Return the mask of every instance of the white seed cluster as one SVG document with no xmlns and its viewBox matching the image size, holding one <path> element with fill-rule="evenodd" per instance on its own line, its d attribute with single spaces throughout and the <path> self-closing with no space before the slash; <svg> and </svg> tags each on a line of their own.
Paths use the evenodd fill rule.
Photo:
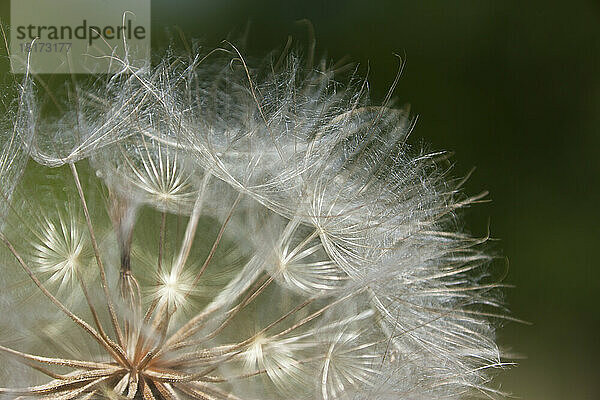
<svg viewBox="0 0 600 400">
<path fill-rule="evenodd" d="M 9 104 L 0 135 L 1 229 L 0 360 L 0 397 L 52 399 L 320 399 L 324 400 L 501 398 L 489 384 L 491 369 L 505 367 L 494 339 L 493 320 L 505 313 L 498 299 L 499 282 L 488 267 L 493 258 L 480 248 L 485 239 L 476 239 L 460 231 L 455 211 L 480 199 L 460 194 L 461 181 L 448 178 L 447 154 L 416 149 L 407 140 L 415 122 L 406 109 L 393 108 L 388 96 L 381 107 L 369 103 L 366 82 L 352 73 L 343 78 L 325 64 L 309 69 L 293 54 L 276 55 L 254 69 L 233 45 L 181 57 L 169 53 L 155 66 L 136 70 L 121 59 L 122 72 L 88 85 L 72 83 L 64 97 L 50 96 L 55 113 L 44 112 L 44 87 L 27 74 L 16 102 Z M 27 158 L 35 161 L 25 170 Z"/>
</svg>

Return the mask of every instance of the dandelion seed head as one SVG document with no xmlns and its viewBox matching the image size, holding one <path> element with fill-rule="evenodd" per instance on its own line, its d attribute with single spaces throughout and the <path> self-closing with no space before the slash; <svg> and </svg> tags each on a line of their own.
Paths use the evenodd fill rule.
<svg viewBox="0 0 600 400">
<path fill-rule="evenodd" d="M 102 157 L 95 157 L 99 175 L 104 178 L 107 184 L 128 196 L 137 196 L 141 202 L 148 204 L 165 211 L 185 213 L 191 211 L 196 195 L 195 179 L 182 161 L 184 154 L 168 145 L 142 137 L 137 140 L 130 139 L 126 142 L 121 142 L 112 147 L 109 152 L 102 153 Z"/>
<path fill-rule="evenodd" d="M 26 175 L 20 187 L 9 161 L 0 176 L 16 188 L 1 234 L 6 274 L 2 279 L 7 307 L 18 305 L 0 326 L 21 334 L 11 341 L 0 335 L 0 356 L 23 364 L 27 373 L 17 378 L 0 374 L 0 396 L 73 399 L 324 399 L 456 399 L 477 395 L 496 399 L 502 395 L 489 386 L 490 369 L 504 367 L 491 320 L 504 312 L 496 291 L 502 286 L 488 270 L 492 258 L 483 251 L 484 239 L 473 238 L 456 229 L 457 210 L 479 200 L 461 195 L 460 182 L 449 179 L 445 153 L 421 150 L 407 143 L 415 122 L 406 109 L 395 109 L 389 99 L 375 107 L 367 96 L 368 84 L 354 71 L 343 81 L 324 63 L 306 69 L 300 57 L 287 53 L 266 62 L 266 68 L 253 68 L 233 44 L 209 53 L 169 54 L 153 68 L 126 69 L 104 81 L 69 88 L 76 96 L 64 96 L 56 119 L 38 118 L 15 137 L 24 138 L 32 131 L 31 143 L 21 140 L 16 148 L 4 139 L 2 155 L 29 154 L 41 170 L 62 165 L 56 184 L 75 194 L 75 201 L 58 197 L 53 203 L 70 205 L 59 216 L 31 217 L 53 200 L 23 189 L 36 180 Z M 37 89 L 31 87 L 20 94 L 27 110 L 36 113 Z M 42 330 L 37 327 L 56 316 L 57 323 Z"/>
<path fill-rule="evenodd" d="M 183 308 L 187 303 L 187 297 L 196 290 L 193 285 L 193 276 L 187 276 L 177 275 L 172 271 L 170 272 L 164 272 L 159 275 L 159 283 L 153 296 L 163 302 L 165 302 L 178 308 Z"/>
<path fill-rule="evenodd" d="M 282 285 L 294 291 L 301 293 L 314 295 L 339 288 L 343 284 L 346 277 L 342 270 L 328 258 L 315 230 L 311 233 L 307 233 L 305 238 L 300 239 L 298 232 L 291 232 L 289 238 L 284 236 L 280 246 L 275 252 L 273 262 L 266 265 L 273 277 Z"/>
<path fill-rule="evenodd" d="M 85 260 L 83 259 L 90 249 L 81 226 L 73 219 L 66 220 L 62 217 L 59 217 L 57 222 L 46 219 L 40 231 L 40 240 L 34 244 L 34 261 L 37 265 L 40 272 L 49 274 L 48 282 L 60 282 L 60 287 L 63 288 L 68 284 L 74 283 L 78 271 L 80 271 Z"/>
</svg>

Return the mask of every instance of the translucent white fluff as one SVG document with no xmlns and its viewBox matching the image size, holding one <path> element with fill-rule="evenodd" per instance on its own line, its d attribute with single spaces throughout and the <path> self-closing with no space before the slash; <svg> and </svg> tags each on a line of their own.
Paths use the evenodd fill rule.
<svg viewBox="0 0 600 400">
<path fill-rule="evenodd" d="M 491 369 L 505 366 L 494 340 L 493 318 L 503 315 L 497 292 L 500 285 L 489 266 L 493 258 L 481 250 L 485 239 L 474 239 L 456 229 L 456 210 L 480 199 L 460 194 L 460 181 L 447 178 L 446 154 L 414 148 L 407 140 L 415 122 L 406 109 L 394 109 L 388 99 L 378 107 L 369 102 L 366 83 L 354 73 L 344 76 L 325 66 L 304 69 L 301 58 L 286 53 L 265 61 L 263 67 L 251 68 L 234 46 L 180 58 L 169 54 L 154 68 L 135 70 L 125 66 L 123 73 L 86 85 L 71 86 L 51 119 L 36 109 L 41 94 L 27 76 L 10 128 L 2 131 L 0 171 L 7 220 L 0 236 L 3 243 L 0 306 L 0 357 L 7 366 L 0 373 L 0 396 L 48 399 L 366 399 L 449 399 L 502 396 L 490 387 Z M 27 153 L 37 162 L 17 187 Z"/>
</svg>

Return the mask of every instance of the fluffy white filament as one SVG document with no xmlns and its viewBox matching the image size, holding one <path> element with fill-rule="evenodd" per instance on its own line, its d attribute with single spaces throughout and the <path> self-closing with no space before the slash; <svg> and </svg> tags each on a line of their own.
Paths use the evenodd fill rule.
<svg viewBox="0 0 600 400">
<path fill-rule="evenodd" d="M 123 72 L 91 85 L 76 85 L 67 91 L 76 95 L 57 100 L 57 113 L 50 118 L 38 108 L 41 92 L 27 76 L 11 119 L 2 125 L 0 163 L 5 225 L 0 234 L 4 247 L 2 253 L 0 358 L 20 366 L 0 371 L 0 396 L 48 399 L 140 398 L 149 399 L 455 399 L 472 396 L 500 397 L 489 385 L 489 369 L 503 367 L 490 318 L 500 317 L 496 280 L 487 269 L 492 258 L 480 249 L 483 242 L 458 231 L 455 211 L 480 199 L 461 195 L 460 182 L 447 177 L 446 155 L 413 147 L 406 141 L 415 121 L 406 110 L 369 103 L 366 83 L 353 73 L 343 79 L 323 64 L 317 69 L 304 69 L 301 58 L 286 54 L 252 69 L 233 46 L 188 58 L 167 55 L 155 68 L 124 68 Z M 62 189 L 58 193 L 30 192 L 41 175 Z M 38 163 L 17 187 L 28 154 Z M 42 334 L 35 329 L 51 315 L 58 325 Z"/>
</svg>

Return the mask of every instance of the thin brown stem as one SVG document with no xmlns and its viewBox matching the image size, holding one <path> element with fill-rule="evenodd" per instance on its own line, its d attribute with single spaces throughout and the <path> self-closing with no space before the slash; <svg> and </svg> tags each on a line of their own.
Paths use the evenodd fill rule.
<svg viewBox="0 0 600 400">
<path fill-rule="evenodd" d="M 21 359 L 32 361 L 47 365 L 53 365 L 65 367 L 89 369 L 89 370 L 98 369 L 106 369 L 112 367 L 112 365 L 103 363 L 74 360 L 58 358 L 52 358 L 33 355 L 17 351 L 0 345 L 0 351 Z"/>
<path fill-rule="evenodd" d="M 0 232 L 0 239 L 6 246 L 16 259 L 22 268 L 43 294 L 65 314 L 79 326 L 89 334 L 103 347 L 108 351 L 111 352 L 112 350 L 111 346 L 101 337 L 95 329 L 82 319 L 73 313 L 56 298 L 53 294 L 49 292 L 25 262 L 7 238 Z"/>
<path fill-rule="evenodd" d="M 211 249 L 205 261 L 196 276 L 193 282 L 192 287 L 196 286 L 200 278 L 209 264 L 213 257 L 215 253 L 222 238 L 224 231 L 234 212 L 241 198 L 242 194 L 240 193 L 237 197 L 220 229 Z M 186 298 L 189 293 L 189 291 L 186 295 Z"/>
<path fill-rule="evenodd" d="M 184 340 L 193 335 L 199 330 L 201 326 L 199 323 L 205 315 L 205 312 L 196 316 L 181 328 L 174 334 L 171 337 L 166 343 L 168 349 L 172 350 L 179 347 L 178 345 Z M 220 331 L 221 327 L 224 327 L 237 313 L 263 290 L 265 289 L 267 285 L 273 281 L 273 278 L 268 278 L 265 275 L 262 279 L 255 283 L 248 296 L 243 300 L 239 304 L 229 311 L 229 315 L 216 330 Z M 203 337 L 200 342 L 200 343 L 205 341 Z"/>
<path fill-rule="evenodd" d="M 69 163 L 74 178 L 81 201 L 85 216 L 97 264 L 100 271 L 101 280 L 101 284 L 103 288 L 106 301 L 113 327 L 117 336 L 118 343 L 123 349 L 125 348 L 123 336 L 111 298 L 108 285 L 105 271 L 99 250 L 86 201 L 77 170 L 74 163 Z"/>
<path fill-rule="evenodd" d="M 91 301 L 87 288 L 83 280 L 79 271 L 75 271 L 81 288 L 93 318 L 95 324 L 98 329 L 100 335 L 104 340 L 112 349 L 112 351 L 108 350 L 115 360 L 119 361 L 123 365 L 129 365 L 129 362 L 125 353 L 124 354 L 124 350 L 110 339 L 104 330 L 99 319 L 97 312 Z"/>
</svg>

